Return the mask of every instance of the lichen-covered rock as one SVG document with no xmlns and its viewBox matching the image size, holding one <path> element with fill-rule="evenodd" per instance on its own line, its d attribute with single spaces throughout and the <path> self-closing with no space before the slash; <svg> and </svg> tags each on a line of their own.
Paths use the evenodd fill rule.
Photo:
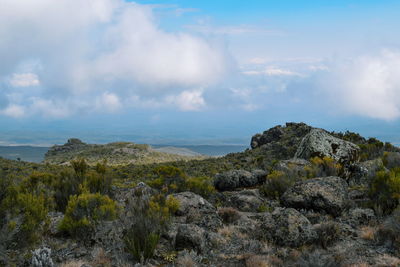
<svg viewBox="0 0 400 267">
<path fill-rule="evenodd" d="M 266 216 L 262 225 L 265 234 L 267 239 L 273 242 L 278 245 L 294 247 L 298 247 L 311 242 L 316 239 L 316 233 L 308 219 L 295 209 L 289 208 L 277 208 L 270 216 Z"/>
<path fill-rule="evenodd" d="M 241 211 L 248 212 L 255 212 L 259 210 L 264 204 L 265 203 L 265 199 L 261 197 L 258 189 L 254 189 L 250 190 L 244 190 L 236 192 L 231 192 L 227 193 L 227 200 L 224 204 L 227 206 L 233 207 Z"/>
<path fill-rule="evenodd" d="M 232 170 L 219 174 L 217 174 L 215 178 L 214 184 L 216 188 L 221 191 L 233 190 L 237 188 L 244 187 L 252 187 L 264 182 L 266 173 L 259 170 L 252 172 L 247 171 L 243 170 Z"/>
<path fill-rule="evenodd" d="M 304 181 L 298 182 L 286 191 L 281 198 L 283 205 L 287 207 L 297 208 L 312 209 L 318 211 L 324 211 L 335 216 L 340 215 L 348 200 L 348 187 L 346 182 L 340 177 L 331 176 L 329 177 L 324 177 L 311 179 Z"/>
<path fill-rule="evenodd" d="M 371 223 L 376 221 L 376 217 L 374 211 L 371 209 L 354 208 L 344 213 L 341 218 L 341 221 L 343 221 L 354 227 L 361 225 L 367 225 Z"/>
<path fill-rule="evenodd" d="M 43 247 L 45 248 L 40 248 L 33 251 L 32 250 L 31 266 L 36 267 L 52 267 L 55 265 L 54 264 L 51 257 L 51 249 L 49 248 Z"/>
<path fill-rule="evenodd" d="M 375 176 L 376 172 L 384 168 L 382 159 L 378 158 L 378 159 L 369 160 L 367 161 L 354 163 L 349 166 L 348 169 L 350 173 L 347 180 L 348 180 L 349 186 L 364 186 L 368 185 L 373 177 Z"/>
<path fill-rule="evenodd" d="M 188 214 L 190 210 L 195 210 L 199 213 L 214 213 L 216 212 L 216 208 L 206 200 L 202 197 L 194 193 L 190 192 L 183 192 L 179 193 L 173 194 L 173 197 L 177 199 L 179 202 L 179 207 L 177 211 L 176 210 L 176 215 L 180 216 Z"/>
<path fill-rule="evenodd" d="M 324 130 L 320 129 L 312 129 L 303 139 L 300 144 L 295 154 L 295 158 L 299 158 L 308 159 L 312 157 L 323 157 L 327 156 L 341 163 L 350 163 L 358 160 L 359 148 L 358 146 L 354 144 L 335 137 L 331 135 Z"/>
<path fill-rule="evenodd" d="M 200 253 L 204 251 L 205 247 L 205 230 L 196 225 L 192 224 L 182 224 L 178 226 L 177 232 L 175 240 L 175 249 L 178 250 L 188 249 L 189 250 L 194 250 Z"/>
</svg>

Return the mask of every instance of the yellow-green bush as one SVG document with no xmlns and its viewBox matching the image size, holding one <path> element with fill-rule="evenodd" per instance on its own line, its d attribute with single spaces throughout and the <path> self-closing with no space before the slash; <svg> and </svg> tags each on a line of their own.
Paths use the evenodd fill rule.
<svg viewBox="0 0 400 267">
<path fill-rule="evenodd" d="M 149 258 L 153 257 L 156 246 L 162 233 L 165 232 L 170 221 L 170 217 L 179 207 L 179 201 L 171 195 L 167 197 L 162 194 L 155 195 L 150 197 L 146 195 L 139 194 L 134 200 L 127 203 L 126 212 L 133 215 L 135 219 L 130 221 L 131 225 L 124 234 L 124 240 L 126 249 L 134 258 L 138 262 L 144 263 Z"/>
<path fill-rule="evenodd" d="M 44 195 L 37 195 L 30 193 L 23 193 L 19 192 L 17 187 L 13 186 L 8 188 L 7 196 L 3 200 L 0 208 L 5 216 L 3 219 L 3 223 L 7 223 L 11 231 L 18 227 L 18 231 L 16 234 L 16 240 L 12 240 L 18 245 L 27 245 L 36 241 L 47 226 L 47 216 L 48 210 L 46 206 L 46 201 Z"/>
<path fill-rule="evenodd" d="M 398 206 L 400 197 L 400 168 L 394 168 L 389 172 L 384 170 L 376 172 L 376 175 L 371 182 L 369 189 L 369 193 L 370 197 L 377 207 L 385 213 L 389 213 L 395 209 Z"/>
<path fill-rule="evenodd" d="M 311 166 L 307 166 L 306 165 L 305 170 L 307 173 L 307 178 L 321 177 L 328 176 L 340 176 L 343 172 L 343 166 L 335 161 L 335 160 L 329 157 L 324 157 L 322 158 L 318 157 L 310 158 Z"/>
<path fill-rule="evenodd" d="M 294 178 L 292 177 L 287 176 L 284 172 L 274 170 L 266 177 L 266 181 L 260 189 L 260 192 L 267 197 L 270 198 L 279 200 L 280 198 L 287 189 L 297 181 L 291 178 Z"/>
<path fill-rule="evenodd" d="M 72 236 L 79 236 L 83 237 L 91 233 L 98 222 L 106 220 L 114 220 L 117 216 L 118 208 L 115 202 L 107 196 L 99 194 L 84 193 L 80 195 L 71 197 L 68 203 L 64 218 L 59 227 L 60 230 L 68 233 Z"/>
<path fill-rule="evenodd" d="M 204 197 L 207 197 L 212 194 L 216 192 L 215 188 L 213 184 L 212 178 L 204 176 L 199 176 L 201 177 L 194 177 L 188 178 L 185 182 L 185 191 L 190 191 L 195 193 Z"/>
</svg>

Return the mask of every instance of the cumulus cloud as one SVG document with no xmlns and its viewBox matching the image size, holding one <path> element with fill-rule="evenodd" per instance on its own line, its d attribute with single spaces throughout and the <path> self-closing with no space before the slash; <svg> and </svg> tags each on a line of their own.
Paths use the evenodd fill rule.
<svg viewBox="0 0 400 267">
<path fill-rule="evenodd" d="M 385 50 L 375 55 L 367 55 L 345 60 L 337 60 L 330 65 L 328 71 L 320 77 L 320 81 L 319 85 L 334 103 L 337 108 L 349 113 L 375 118 L 389 120 L 395 119 L 400 117 L 400 51 L 395 51 Z"/>
<path fill-rule="evenodd" d="M 33 73 L 24 73 L 18 74 L 20 73 L 14 73 L 12 76 L 11 80 L 10 78 L 10 84 L 14 87 L 23 87 L 36 86 L 40 84 L 39 80 L 37 75 Z"/>
<path fill-rule="evenodd" d="M 30 0 L 24 1 L 2 0 L 0 11 L 0 78 L 11 77 L 8 83 L 15 87 L 41 86 L 34 97 L 37 101 L 28 101 L 32 95 L 22 97 L 20 102 L 11 102 L 10 105 L 19 106 L 37 111 L 46 110 L 53 107 L 55 116 L 74 113 L 74 109 L 82 108 L 95 109 L 100 105 L 104 105 L 108 111 L 114 111 L 124 104 L 120 99 L 132 96 L 147 97 L 151 95 L 163 98 L 169 95 L 181 95 L 181 99 L 192 101 L 187 107 L 181 102 L 182 110 L 190 110 L 189 106 L 201 106 L 201 101 L 194 105 L 196 97 L 201 98 L 197 93 L 190 99 L 189 94 L 193 88 L 206 88 L 223 77 L 229 68 L 231 60 L 222 43 L 181 32 L 172 33 L 161 30 L 151 6 L 116 0 Z M 18 72 L 22 65 L 32 61 L 38 63 L 27 72 Z M 66 99 L 70 102 L 60 106 L 68 106 L 69 112 L 59 109 L 60 104 Z M 11 114 L 4 109 L 2 114 Z M 81 103 L 82 99 L 86 99 L 88 103 Z M 13 92 L 7 92 L 3 95 L 9 95 Z"/>
<path fill-rule="evenodd" d="M 205 107 L 206 104 L 202 94 L 204 93 L 200 90 L 193 90 L 191 91 L 184 91 L 178 95 L 174 96 L 171 96 L 167 97 L 166 101 L 171 104 L 176 105 L 182 110 L 185 111 L 198 111 Z"/>
</svg>

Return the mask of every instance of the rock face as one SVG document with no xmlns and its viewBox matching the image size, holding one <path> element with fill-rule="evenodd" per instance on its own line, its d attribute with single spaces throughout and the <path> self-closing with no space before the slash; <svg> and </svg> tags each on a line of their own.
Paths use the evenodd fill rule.
<svg viewBox="0 0 400 267">
<path fill-rule="evenodd" d="M 238 192 L 236 191 L 232 192 L 228 192 L 227 196 L 227 200 L 225 204 L 226 206 L 233 207 L 241 211 L 246 212 L 257 212 L 264 204 L 265 206 L 265 199 L 261 197 L 258 189 L 253 189 L 251 190 L 242 190 Z"/>
<path fill-rule="evenodd" d="M 271 217 L 267 219 L 263 225 L 266 235 L 267 239 L 279 245 L 294 247 L 298 247 L 311 242 L 316 239 L 316 233 L 308 219 L 295 209 L 290 208 L 286 209 L 282 208 L 276 208 L 273 213 Z"/>
<path fill-rule="evenodd" d="M 248 171 L 242 170 L 234 170 L 216 175 L 215 179 L 214 184 L 217 189 L 221 191 L 233 190 L 237 188 L 244 187 L 250 187 L 255 186 L 262 183 L 265 179 L 266 172 L 254 171 L 253 173 Z"/>
<path fill-rule="evenodd" d="M 350 174 L 348 178 L 348 182 L 350 186 L 360 186 L 369 184 L 371 180 L 375 175 L 377 171 L 381 170 L 383 166 L 383 161 L 379 158 L 377 159 L 369 160 L 367 161 L 354 163 L 349 166 L 349 168 Z"/>
<path fill-rule="evenodd" d="M 51 258 L 51 249 L 47 248 L 39 248 L 41 249 L 37 249 L 32 252 L 31 265 L 31 266 L 36 267 L 52 267 L 55 265 L 54 264 Z"/>
<path fill-rule="evenodd" d="M 282 203 L 287 207 L 310 209 L 318 211 L 324 211 L 335 216 L 340 215 L 346 204 L 348 199 L 348 187 L 346 182 L 340 177 L 331 176 L 331 177 L 316 178 L 296 183 L 284 193 L 281 199 Z"/>
<path fill-rule="evenodd" d="M 300 144 L 295 154 L 295 158 L 299 158 L 308 159 L 312 157 L 323 157 L 328 156 L 341 163 L 350 163 L 355 161 L 358 159 L 359 149 L 356 145 L 350 142 L 345 141 L 335 137 L 329 134 L 325 131 L 321 129 L 312 129 L 303 139 Z"/>
</svg>

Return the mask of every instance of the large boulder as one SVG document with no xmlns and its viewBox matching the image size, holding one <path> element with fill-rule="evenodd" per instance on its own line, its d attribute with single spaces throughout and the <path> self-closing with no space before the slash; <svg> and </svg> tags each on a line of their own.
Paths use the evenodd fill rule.
<svg viewBox="0 0 400 267">
<path fill-rule="evenodd" d="M 281 198 L 283 205 L 287 207 L 310 209 L 318 211 L 324 211 L 335 216 L 339 216 L 347 204 L 348 198 L 348 187 L 346 182 L 340 177 L 331 176 L 329 177 L 324 177 L 311 179 L 304 181 L 298 182 L 286 191 Z"/>
<path fill-rule="evenodd" d="M 359 147 L 354 144 L 335 137 L 331 135 L 322 129 L 312 129 L 303 139 L 300 144 L 295 154 L 295 158 L 299 158 L 308 159 L 312 157 L 330 157 L 337 161 L 341 163 L 350 163 L 358 160 L 359 151 Z"/>
<path fill-rule="evenodd" d="M 202 197 L 192 192 L 180 192 L 182 193 L 178 193 L 171 195 L 179 201 L 179 207 L 177 211 L 176 210 L 176 215 L 181 216 L 188 214 L 191 210 L 196 210 L 197 213 L 214 213 L 216 212 L 216 208 L 206 200 Z"/>
<path fill-rule="evenodd" d="M 294 247 L 298 247 L 312 242 L 316 237 L 316 233 L 308 219 L 295 209 L 289 208 L 277 208 L 271 215 L 266 218 L 262 225 L 264 231 L 267 239 L 273 242 L 278 245 Z"/>
<path fill-rule="evenodd" d="M 377 171 L 379 171 L 383 169 L 385 169 L 383 163 L 382 159 L 378 158 L 378 159 L 369 160 L 367 161 L 354 163 L 349 166 L 348 169 L 349 172 L 348 179 L 349 186 L 367 186 L 375 176 Z"/>
<path fill-rule="evenodd" d="M 205 248 L 205 231 L 201 228 L 196 225 L 192 224 L 182 224 L 178 226 L 178 228 L 175 240 L 175 249 L 178 250 L 188 249 L 189 250 L 194 250 L 198 252 L 199 253 L 203 252 Z"/>
<path fill-rule="evenodd" d="M 251 172 L 244 170 L 232 170 L 216 175 L 214 182 L 216 189 L 223 191 L 233 190 L 237 188 L 244 187 L 252 187 L 262 183 L 265 179 L 267 173 L 258 170 Z"/>
<path fill-rule="evenodd" d="M 243 190 L 239 191 L 227 192 L 225 193 L 227 199 L 224 204 L 225 205 L 229 207 L 233 207 L 241 211 L 246 212 L 256 212 L 260 210 L 266 203 L 265 204 L 265 199 L 261 197 L 258 189 L 251 189 L 249 190 Z"/>
</svg>

